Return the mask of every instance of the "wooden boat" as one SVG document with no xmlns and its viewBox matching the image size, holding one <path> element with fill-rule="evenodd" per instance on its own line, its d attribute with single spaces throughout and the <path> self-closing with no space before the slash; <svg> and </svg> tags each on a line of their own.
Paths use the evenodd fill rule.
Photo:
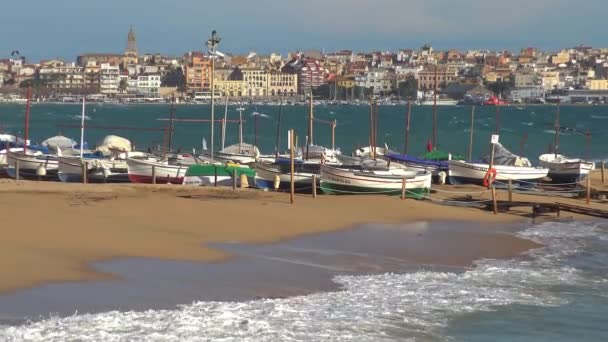
<svg viewBox="0 0 608 342">
<path fill-rule="evenodd" d="M 238 143 L 227 147 L 218 152 L 214 153 L 214 160 L 226 163 L 228 162 L 242 164 L 249 164 L 255 162 L 260 154 L 260 153 L 257 147 L 251 144 L 246 143 L 238 144 Z"/>
<path fill-rule="evenodd" d="M 156 182 L 160 184 L 164 183 L 177 184 L 183 184 L 185 174 L 190 165 L 180 164 L 170 164 L 168 161 L 152 157 L 144 158 L 128 157 L 126 160 L 129 180 L 134 183 L 145 183 L 149 184 L 153 183 L 153 177 L 156 176 Z"/>
<path fill-rule="evenodd" d="M 255 170 L 245 165 L 231 163 L 225 165 L 205 164 L 198 164 L 189 166 L 186 172 L 183 183 L 185 185 L 228 186 L 232 186 L 234 181 L 234 173 L 236 170 L 237 186 L 241 187 L 241 175 L 246 175 L 248 180 L 254 181 L 255 174 Z"/>
<path fill-rule="evenodd" d="M 434 160 L 416 157 L 415 156 L 396 153 L 389 153 L 385 155 L 386 159 L 403 165 L 407 167 L 408 169 L 415 170 L 419 172 L 431 172 L 435 177 L 442 171 L 447 173 L 449 170 L 449 160 Z"/>
<path fill-rule="evenodd" d="M 522 187 L 530 187 L 544 178 L 548 175 L 550 169 L 539 167 L 534 167 L 502 165 L 493 165 L 497 172 L 496 178 L 497 186 L 503 185 L 510 180 L 516 185 Z M 483 185 L 484 178 L 488 172 L 489 167 L 489 163 L 472 163 L 461 161 L 450 161 L 449 180 L 450 184 L 472 184 Z"/>
<path fill-rule="evenodd" d="M 0 178 L 4 178 L 9 177 L 7 171 L 8 166 L 7 155 L 8 152 L 12 152 L 14 153 L 23 151 L 23 148 L 8 148 L 10 149 L 6 149 L 0 150 Z"/>
<path fill-rule="evenodd" d="M 431 172 L 421 173 L 404 169 L 400 169 L 384 171 L 368 171 L 345 169 L 337 168 L 325 165 L 321 167 L 321 174 L 320 187 L 323 192 L 329 194 L 377 194 L 400 195 L 402 191 L 402 186 L 403 178 L 406 178 L 406 196 L 414 198 L 422 198 L 430 192 L 432 176 Z"/>
<path fill-rule="evenodd" d="M 126 157 L 144 157 L 148 154 L 141 152 L 130 152 L 114 157 L 104 157 L 98 154 L 84 154 L 83 157 L 77 156 L 62 156 L 58 157 L 58 177 L 61 182 L 83 182 L 83 166 L 86 162 L 87 172 L 87 182 L 94 183 L 119 183 L 130 182 L 128 174 L 128 167 L 126 161 Z"/>
<path fill-rule="evenodd" d="M 275 190 L 276 187 L 279 190 L 286 191 L 290 190 L 291 178 L 291 168 L 290 164 L 284 163 L 277 164 L 257 163 L 252 166 L 255 168 L 255 185 L 258 189 L 269 190 Z M 313 175 L 319 175 L 320 164 L 314 163 L 305 163 L 301 161 L 298 163 L 294 163 L 294 184 L 296 192 L 311 192 L 313 185 Z M 278 181 L 278 185 L 274 183 Z"/>
<path fill-rule="evenodd" d="M 6 156 L 8 166 L 6 170 L 8 176 L 14 179 L 17 178 L 17 162 L 19 169 L 19 179 L 40 180 L 50 180 L 54 181 L 58 180 L 58 163 L 57 156 L 44 153 L 32 150 L 32 146 L 28 146 L 28 150 L 25 152 L 7 152 Z"/>
<path fill-rule="evenodd" d="M 550 154 L 544 154 L 539 157 L 540 166 L 549 169 L 548 177 L 551 178 L 552 183 L 576 183 L 586 178 L 590 171 L 594 170 L 595 166 L 595 163 L 576 158 L 569 158 L 559 154 L 552 153 Z"/>
</svg>

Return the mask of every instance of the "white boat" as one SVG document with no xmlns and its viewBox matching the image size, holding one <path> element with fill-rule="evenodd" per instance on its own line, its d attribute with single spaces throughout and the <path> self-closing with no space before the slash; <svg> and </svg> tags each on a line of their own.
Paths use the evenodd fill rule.
<svg viewBox="0 0 608 342">
<path fill-rule="evenodd" d="M 19 169 L 19 179 L 44 180 L 57 180 L 58 164 L 57 156 L 29 150 L 25 152 L 23 150 L 16 152 L 8 151 L 6 155 L 8 167 L 6 173 L 12 178 L 17 178 L 17 162 Z"/>
<path fill-rule="evenodd" d="M 255 146 L 251 144 L 246 143 L 238 144 L 238 143 L 227 147 L 218 152 L 214 152 L 214 160 L 222 162 L 231 162 L 241 164 L 248 164 L 252 163 L 256 161 L 260 154 L 259 149 Z M 205 154 L 205 156 L 209 157 L 209 154 Z"/>
<path fill-rule="evenodd" d="M 156 182 L 160 184 L 166 183 L 177 184 L 182 184 L 187 170 L 190 165 L 182 164 L 171 164 L 167 161 L 156 158 L 140 158 L 130 157 L 126 159 L 129 180 L 134 183 L 145 183 L 149 184 L 153 183 L 153 177 L 156 176 Z"/>
<path fill-rule="evenodd" d="M 320 174 L 320 187 L 323 192 L 329 194 L 381 194 L 398 195 L 402 193 L 403 179 L 406 178 L 407 197 L 422 198 L 429 193 L 431 187 L 432 175 L 430 172 L 422 173 L 404 169 L 395 169 L 384 171 L 367 171 L 344 169 L 323 165 Z"/>
<path fill-rule="evenodd" d="M 275 190 L 276 187 L 279 190 L 289 190 L 291 185 L 291 181 L 290 164 L 279 164 L 281 165 L 262 163 L 254 163 L 255 173 L 254 181 L 257 188 L 265 190 Z M 318 175 L 317 168 L 318 164 L 312 164 L 310 169 L 301 162 L 294 166 L 294 186 L 296 192 L 311 192 L 313 185 L 313 175 Z M 274 183 L 278 181 L 278 185 Z"/>
<path fill-rule="evenodd" d="M 495 151 L 492 166 L 496 171 L 496 175 L 495 179 L 497 187 L 504 187 L 509 180 L 517 186 L 522 187 L 532 187 L 548 175 L 549 169 L 542 167 L 533 167 L 528 159 L 514 154 L 505 148 L 499 143 L 494 144 Z M 490 155 L 484 157 L 481 162 L 469 162 L 453 160 L 449 161 L 449 182 L 452 184 L 475 184 L 484 185 L 484 181 L 490 168 Z"/>
<path fill-rule="evenodd" d="M 316 145 L 309 145 L 297 149 L 296 154 L 298 158 L 302 158 L 308 162 L 323 163 L 338 164 L 339 161 L 336 156 L 341 154 L 341 151 L 337 149 L 325 148 L 327 147 Z"/>
<path fill-rule="evenodd" d="M 569 158 L 559 154 L 552 153 L 550 154 L 544 154 L 538 157 L 541 166 L 549 169 L 548 177 L 555 183 L 576 183 L 584 179 L 588 176 L 589 172 L 595 169 L 595 163 L 576 158 Z"/>
<path fill-rule="evenodd" d="M 372 156 L 372 148 L 369 146 L 364 146 L 366 147 L 361 147 L 356 149 L 353 153 L 354 156 L 371 158 Z M 375 150 L 376 156 L 383 156 L 390 152 L 389 148 L 385 146 L 386 147 L 381 147 L 377 146 Z"/>
<path fill-rule="evenodd" d="M 82 182 L 83 167 L 86 162 L 87 174 L 87 182 L 103 183 L 112 182 L 129 182 L 128 169 L 126 159 L 122 158 L 113 158 L 91 157 L 85 155 L 84 157 L 76 156 L 64 156 L 58 157 L 58 178 L 63 182 Z M 141 152 L 129 152 L 128 157 L 142 157 L 146 155 Z"/>
<path fill-rule="evenodd" d="M 455 106 L 459 103 L 458 102 L 457 100 L 449 99 L 440 99 L 438 98 L 436 102 L 437 107 L 438 106 Z M 424 100 L 420 102 L 420 105 L 428 106 L 432 106 L 435 105 L 435 101 L 431 99 L 432 100 Z"/>
<path fill-rule="evenodd" d="M 12 148 L 8 149 L 5 149 L 0 151 L 0 178 L 4 177 L 8 177 L 7 170 L 8 166 L 7 153 L 10 152 L 16 153 L 17 152 L 22 152 L 24 148 Z"/>
<path fill-rule="evenodd" d="M 520 187 L 524 187 L 532 185 L 538 182 L 547 176 L 549 172 L 549 168 L 537 167 L 514 166 L 502 165 L 493 165 L 493 168 L 496 169 L 496 181 L 501 183 L 506 183 L 510 180 Z M 449 162 L 449 180 L 450 184 L 474 184 L 483 185 L 483 183 L 489 168 L 489 164 L 485 163 L 472 163 L 453 160 Z"/>
</svg>

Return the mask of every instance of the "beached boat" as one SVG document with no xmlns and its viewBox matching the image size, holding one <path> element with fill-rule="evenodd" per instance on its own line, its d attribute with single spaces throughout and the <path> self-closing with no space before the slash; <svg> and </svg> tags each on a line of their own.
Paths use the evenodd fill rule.
<svg viewBox="0 0 608 342">
<path fill-rule="evenodd" d="M 539 157 L 540 166 L 549 169 L 548 177 L 551 178 L 552 183 L 576 183 L 585 179 L 588 175 L 595 167 L 595 163 L 576 158 L 569 158 L 559 154 L 552 153 L 550 154 L 544 154 Z"/>
<path fill-rule="evenodd" d="M 33 147 L 28 146 L 26 153 L 22 150 L 18 152 L 7 152 L 6 156 L 8 165 L 6 169 L 8 176 L 14 179 L 17 178 L 17 163 L 19 170 L 19 179 L 40 180 L 58 180 L 57 176 L 58 170 L 58 163 L 57 156 L 33 150 Z"/>
<path fill-rule="evenodd" d="M 256 172 L 255 177 L 255 186 L 260 189 L 267 190 L 275 190 L 275 188 L 285 191 L 290 190 L 291 178 L 291 166 L 287 163 L 272 164 L 262 163 L 256 163 L 254 166 Z M 311 192 L 313 185 L 313 175 L 319 176 L 320 164 L 316 163 L 306 163 L 300 161 L 294 164 L 294 186 L 296 192 Z"/>
<path fill-rule="evenodd" d="M 87 174 L 87 182 L 94 183 L 117 183 L 130 182 L 128 174 L 128 167 L 126 161 L 126 157 L 144 157 L 148 154 L 141 152 L 130 152 L 127 154 L 123 154 L 123 157 L 105 157 L 98 153 L 93 154 L 89 153 L 83 155 L 83 157 L 77 156 L 62 156 L 58 157 L 58 177 L 61 182 L 83 182 L 83 166 L 86 162 Z"/>
<path fill-rule="evenodd" d="M 408 169 L 415 170 L 419 172 L 431 172 L 435 177 L 442 171 L 447 173 L 449 169 L 449 160 L 436 160 L 421 158 L 415 156 L 396 153 L 389 153 L 385 155 L 386 159 L 403 165 L 407 167 Z"/>
<path fill-rule="evenodd" d="M 134 183 L 145 183 L 149 184 L 153 183 L 153 177 L 156 176 L 156 182 L 160 184 L 164 183 L 179 184 L 183 184 L 185 174 L 190 165 L 180 164 L 170 164 L 168 161 L 157 158 L 144 158 L 128 157 L 126 160 L 129 180 Z"/>
<path fill-rule="evenodd" d="M 234 181 L 234 173 L 236 170 L 237 186 L 241 187 L 241 175 L 246 175 L 249 181 L 253 183 L 255 175 L 255 170 L 245 165 L 231 163 L 225 165 L 205 164 L 198 164 L 189 166 L 186 172 L 183 183 L 184 185 L 225 186 L 232 186 Z"/>
<path fill-rule="evenodd" d="M 517 186 L 522 187 L 531 187 L 543 179 L 548 175 L 549 169 L 541 167 L 533 167 L 528 159 L 523 157 L 518 156 L 510 152 L 499 143 L 495 143 L 495 153 L 492 166 L 496 171 L 496 175 L 495 179 L 497 187 L 504 187 L 506 183 L 510 180 Z M 487 176 L 490 168 L 490 160 L 491 156 L 486 156 L 479 162 L 449 161 L 449 182 L 452 184 L 473 184 L 484 185 L 484 180 Z"/>
<path fill-rule="evenodd" d="M 420 173 L 405 169 L 395 169 L 384 171 L 374 171 L 343 169 L 323 165 L 321 168 L 321 174 L 320 187 L 323 192 L 329 194 L 377 194 L 400 195 L 402 191 L 403 178 L 407 179 L 406 180 L 407 197 L 422 198 L 430 192 L 432 176 L 430 172 Z"/>
<path fill-rule="evenodd" d="M 242 164 L 249 164 L 255 162 L 260 154 L 259 149 L 255 146 L 251 144 L 246 143 L 238 144 L 231 145 L 225 148 L 220 151 L 214 153 L 214 160 L 222 162 L 228 162 Z"/>
</svg>

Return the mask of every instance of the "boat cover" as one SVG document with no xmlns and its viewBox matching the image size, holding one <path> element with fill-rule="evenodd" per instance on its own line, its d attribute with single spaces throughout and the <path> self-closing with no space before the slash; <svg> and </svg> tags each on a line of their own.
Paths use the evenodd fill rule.
<svg viewBox="0 0 608 342">
<path fill-rule="evenodd" d="M 97 147 L 96 150 L 106 155 L 118 152 L 123 153 L 130 152 L 132 151 L 132 147 L 131 143 L 128 139 L 121 137 L 113 135 L 107 135 L 103 140 Z"/>
<path fill-rule="evenodd" d="M 55 136 L 50 138 L 49 138 L 42 142 L 41 145 L 48 148 L 52 150 L 55 150 L 59 149 L 63 150 L 75 147 L 78 144 L 74 140 L 64 136 Z"/>
<path fill-rule="evenodd" d="M 527 158 L 521 157 L 512 153 L 499 143 L 495 143 L 494 165 L 514 166 L 525 167 L 532 167 L 531 163 Z M 490 164 L 491 154 L 488 154 L 481 159 L 485 163 Z"/>
</svg>

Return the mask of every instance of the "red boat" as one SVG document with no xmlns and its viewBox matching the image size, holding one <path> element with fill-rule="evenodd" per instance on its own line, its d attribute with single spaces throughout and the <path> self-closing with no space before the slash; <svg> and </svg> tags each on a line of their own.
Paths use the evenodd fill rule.
<svg viewBox="0 0 608 342">
<path fill-rule="evenodd" d="M 506 101 L 502 100 L 497 97 L 493 95 L 488 99 L 488 100 L 484 102 L 484 105 L 506 105 L 509 103 Z"/>
</svg>

